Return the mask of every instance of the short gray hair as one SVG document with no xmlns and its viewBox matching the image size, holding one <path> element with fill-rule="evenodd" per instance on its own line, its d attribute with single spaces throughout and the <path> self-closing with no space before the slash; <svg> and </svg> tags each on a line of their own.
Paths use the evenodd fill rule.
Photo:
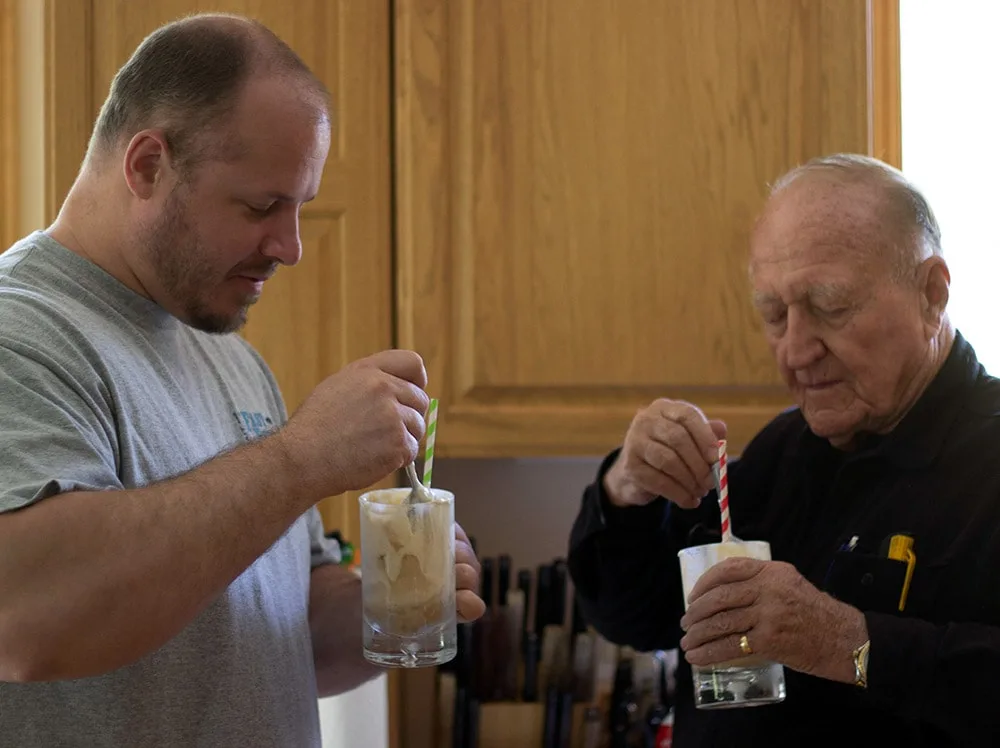
<svg viewBox="0 0 1000 748">
<path fill-rule="evenodd" d="M 95 124 L 88 154 L 108 151 L 146 127 L 163 127 L 173 156 L 182 168 L 192 166 L 203 159 L 225 158 L 224 146 L 219 140 L 207 144 L 201 136 L 228 118 L 236 107 L 242 88 L 252 76 L 272 74 L 291 76 L 299 80 L 328 106 L 329 94 L 324 86 L 295 52 L 272 31 L 257 21 L 232 14 L 206 13 L 186 17 L 160 27 L 147 36 L 117 73 Z"/>
<path fill-rule="evenodd" d="M 900 276 L 908 276 L 928 255 L 942 256 L 941 230 L 927 199 L 899 170 L 877 159 L 860 154 L 839 153 L 813 159 L 792 169 L 776 181 L 771 189 L 772 197 L 803 177 L 814 176 L 828 176 L 848 184 L 864 184 L 881 190 L 893 222 L 893 230 L 898 232 L 899 241 L 894 241 L 896 252 L 894 263 Z"/>
</svg>

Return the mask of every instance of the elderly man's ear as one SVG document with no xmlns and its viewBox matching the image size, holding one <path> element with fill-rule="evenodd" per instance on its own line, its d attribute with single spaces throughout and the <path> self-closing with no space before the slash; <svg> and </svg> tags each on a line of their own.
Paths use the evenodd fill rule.
<svg viewBox="0 0 1000 748">
<path fill-rule="evenodd" d="M 926 323 L 931 329 L 932 334 L 936 333 L 942 325 L 945 311 L 949 299 L 950 277 L 950 272 L 943 258 L 936 255 L 924 261 L 920 267 L 919 276 L 922 282 L 921 294 L 922 310 Z"/>
</svg>

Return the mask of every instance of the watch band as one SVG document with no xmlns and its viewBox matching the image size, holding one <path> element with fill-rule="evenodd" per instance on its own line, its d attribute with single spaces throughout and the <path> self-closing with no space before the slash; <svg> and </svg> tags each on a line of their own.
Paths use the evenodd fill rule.
<svg viewBox="0 0 1000 748">
<path fill-rule="evenodd" d="M 855 685 L 861 688 L 867 688 L 868 680 L 868 673 L 867 675 L 870 644 L 870 640 L 865 642 L 858 648 L 853 651 L 852 656 L 854 661 L 855 671 Z"/>
</svg>

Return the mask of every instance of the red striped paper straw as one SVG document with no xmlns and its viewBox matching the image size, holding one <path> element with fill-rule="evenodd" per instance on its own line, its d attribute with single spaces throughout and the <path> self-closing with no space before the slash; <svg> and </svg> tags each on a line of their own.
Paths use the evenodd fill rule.
<svg viewBox="0 0 1000 748">
<path fill-rule="evenodd" d="M 721 516 L 721 539 L 724 544 L 732 541 L 732 535 L 729 510 L 729 494 L 728 489 L 726 440 L 719 440 L 718 445 L 718 479 L 719 485 L 718 498 Z"/>
</svg>

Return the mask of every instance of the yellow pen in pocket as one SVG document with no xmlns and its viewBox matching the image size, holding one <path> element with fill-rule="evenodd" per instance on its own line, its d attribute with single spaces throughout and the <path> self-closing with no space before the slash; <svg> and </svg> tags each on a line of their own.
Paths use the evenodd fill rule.
<svg viewBox="0 0 1000 748">
<path fill-rule="evenodd" d="M 907 562 L 907 569 L 897 609 L 902 613 L 904 609 L 916 561 L 916 557 L 913 550 L 914 540 L 911 536 L 904 534 L 896 534 L 891 537 L 887 554 L 890 559 Z"/>
</svg>

